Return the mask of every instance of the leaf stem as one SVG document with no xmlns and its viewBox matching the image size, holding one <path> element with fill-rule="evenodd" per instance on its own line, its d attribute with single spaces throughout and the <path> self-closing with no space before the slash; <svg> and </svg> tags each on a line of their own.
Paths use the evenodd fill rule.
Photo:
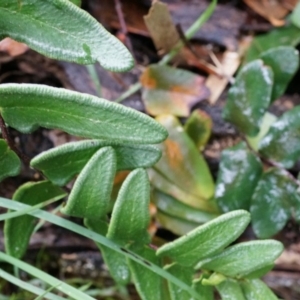
<svg viewBox="0 0 300 300">
<path fill-rule="evenodd" d="M 205 11 L 201 14 L 199 18 L 189 27 L 185 33 L 185 36 L 186 40 L 190 40 L 203 25 L 210 17 L 214 11 L 217 3 L 217 0 L 212 0 L 212 1 Z M 170 52 L 163 57 L 158 64 L 159 65 L 165 65 L 171 61 L 178 53 L 184 45 L 183 41 L 179 41 Z M 119 103 L 121 102 L 141 89 L 142 86 L 140 82 L 138 82 L 128 87 L 130 88 L 126 91 L 118 98 L 114 101 Z"/>
</svg>

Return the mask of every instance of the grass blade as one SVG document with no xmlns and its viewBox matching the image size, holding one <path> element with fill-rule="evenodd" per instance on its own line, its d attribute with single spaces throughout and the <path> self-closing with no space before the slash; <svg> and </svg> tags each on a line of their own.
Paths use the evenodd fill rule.
<svg viewBox="0 0 300 300">
<path fill-rule="evenodd" d="M 126 256 L 130 259 L 135 261 L 144 267 L 154 272 L 169 281 L 176 285 L 182 289 L 188 291 L 193 298 L 197 299 L 201 299 L 200 295 L 194 290 L 189 286 L 168 272 L 164 270 L 156 265 L 146 260 L 133 252 L 129 250 L 124 251 L 119 245 L 103 236 L 85 228 L 72 222 L 51 214 L 45 211 L 37 210 L 28 214 L 35 217 L 40 218 L 59 226 L 67 229 L 81 235 L 86 237 L 111 249 Z M 28 206 L 24 204 L 0 197 L 0 206 L 3 207 L 18 211 L 29 207 Z M 6 254 L 1 253 L 0 259 Z M 54 285 L 59 282 L 55 281 Z M 34 267 L 28 266 L 32 268 L 36 270 Z M 79 300 L 83 300 L 86 298 L 82 298 Z M 15 259 L 8 257 L 8 259 Z M 61 285 L 60 289 L 63 287 Z M 37 271 L 44 273 L 38 270 Z M 56 280 L 58 279 L 52 278 Z M 19 260 L 16 261 L 20 262 Z"/>
</svg>

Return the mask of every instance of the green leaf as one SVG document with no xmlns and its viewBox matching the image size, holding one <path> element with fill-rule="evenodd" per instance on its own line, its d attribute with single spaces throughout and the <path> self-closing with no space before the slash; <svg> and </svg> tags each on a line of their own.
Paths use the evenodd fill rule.
<svg viewBox="0 0 300 300">
<path fill-rule="evenodd" d="M 84 293 L 80 290 L 52 276 L 45 272 L 44 272 L 37 268 L 20 260 L 15 258 L 0 251 L 0 260 L 7 263 L 11 264 L 17 268 L 22 270 L 31 275 L 45 282 L 54 288 L 58 289 L 60 292 L 64 293 L 69 296 L 72 295 L 72 299 L 77 300 L 95 300 L 95 299 Z M 61 300 L 59 299 L 56 298 L 56 300 Z"/>
<path fill-rule="evenodd" d="M 274 268 L 275 263 L 271 263 L 271 264 L 264 266 L 263 267 L 256 270 L 246 275 L 245 278 L 250 279 L 256 279 L 261 277 L 265 275 Z"/>
<path fill-rule="evenodd" d="M 292 24 L 293 23 L 289 23 L 285 26 L 275 28 L 266 34 L 259 35 L 254 38 L 245 56 L 244 62 L 247 63 L 260 57 L 262 53 L 272 48 L 280 46 L 294 46 L 294 47 L 298 45 L 300 41 L 300 29 Z"/>
<path fill-rule="evenodd" d="M 148 168 L 158 161 L 161 156 L 161 152 L 157 147 L 150 145 L 137 145 L 123 144 L 108 140 L 86 140 L 82 141 L 68 143 L 50 150 L 43 152 L 31 160 L 31 166 L 42 171 L 47 177 L 50 180 L 57 185 L 62 186 L 68 183 L 74 176 L 80 172 L 88 161 L 99 149 L 99 148 L 112 146 L 115 151 L 117 162 L 117 170 L 129 170 L 137 168 Z"/>
<path fill-rule="evenodd" d="M 108 268 L 111 276 L 117 283 L 121 285 L 125 285 L 129 283 L 131 278 L 131 274 L 126 257 L 118 252 L 113 251 L 109 248 L 99 243 L 96 243 L 101 252 L 106 265 Z M 108 223 L 102 220 L 92 219 L 84 219 L 85 226 L 93 231 L 102 235 L 106 235 L 108 230 Z"/>
<path fill-rule="evenodd" d="M 229 91 L 228 99 L 223 111 L 223 117 L 235 125 L 243 133 L 250 136 L 255 136 L 259 131 L 263 117 L 270 103 L 273 85 L 273 73 L 271 68 L 267 66 L 264 66 L 262 60 L 256 60 L 249 63 L 242 68 L 237 77 L 235 82 Z"/>
<path fill-rule="evenodd" d="M 188 221 L 194 222 L 200 224 L 207 222 L 218 216 L 218 214 L 209 213 L 192 207 L 185 204 L 177 200 L 173 197 L 155 189 L 152 193 L 152 200 L 160 211 L 172 216 Z"/>
<path fill-rule="evenodd" d="M 277 99 L 284 93 L 286 89 L 288 84 L 295 74 L 299 67 L 299 52 L 294 47 L 288 46 L 281 46 L 279 47 L 273 48 L 261 54 L 260 57 L 266 65 L 271 67 L 274 75 L 274 84 L 271 99 L 272 101 Z"/>
<path fill-rule="evenodd" d="M 159 210 L 158 210 L 156 214 L 156 217 L 159 223 L 163 228 L 168 230 L 172 232 L 177 235 L 181 236 L 186 234 L 199 226 L 199 223 L 197 223 L 190 221 L 185 220 L 177 217 L 171 216 Z"/>
<path fill-rule="evenodd" d="M 246 300 L 243 293 L 242 289 L 240 285 L 237 281 L 231 279 L 227 279 L 229 280 L 224 281 L 220 284 L 216 286 L 217 289 L 220 295 L 222 300 Z"/>
<path fill-rule="evenodd" d="M 272 291 L 267 287 L 265 283 L 258 279 L 254 279 L 256 280 L 249 280 L 241 283 L 241 284 L 246 300 L 276 300 L 278 299 Z"/>
<path fill-rule="evenodd" d="M 214 190 L 214 183 L 210 172 L 206 162 L 198 150 L 193 142 L 184 131 L 177 118 L 170 115 L 164 115 L 156 118 L 168 131 L 169 137 L 164 143 L 159 146 L 162 151 L 162 157 L 158 163 L 154 166 L 154 170 L 159 174 L 151 177 L 151 182 L 157 189 L 170 194 L 176 199 L 194 207 L 210 212 L 218 212 L 217 207 L 213 201 L 207 201 L 213 196 Z"/>
<path fill-rule="evenodd" d="M 262 241 L 253 241 L 241 243 L 230 247 L 226 249 L 221 253 L 210 257 L 200 262 L 197 266 L 197 268 L 214 271 L 230 277 L 242 278 L 255 271 L 271 264 L 279 257 L 283 250 L 283 246 L 280 242 L 272 240 L 266 240 Z"/>
<path fill-rule="evenodd" d="M 108 230 L 107 237 L 124 245 L 133 244 L 142 246 L 147 243 L 149 243 L 149 237 L 147 230 L 150 220 L 149 208 L 150 192 L 150 187 L 148 177 L 146 171 L 142 169 L 138 169 L 131 172 L 124 182 L 120 190 L 112 213 L 111 220 Z"/>
<path fill-rule="evenodd" d="M 167 133 L 165 129 L 152 119 L 145 115 L 115 103 L 89 95 L 66 90 L 59 88 L 55 88 L 39 85 L 17 84 L 4 84 L 0 86 L 0 110 L 3 117 L 8 125 L 24 133 L 29 133 L 41 126 L 48 128 L 57 128 L 66 131 L 67 133 L 88 138 L 101 138 L 128 143 L 136 143 L 140 144 L 157 143 L 163 140 L 167 137 Z"/>
<path fill-rule="evenodd" d="M 21 258 L 27 250 L 28 243 L 35 226 L 36 222 L 34 217 L 27 215 L 22 216 L 6 220 L 4 225 L 5 247 L 7 253 L 12 256 L 17 258 Z M 35 205 L 56 197 L 63 198 L 66 194 L 63 190 L 48 181 L 43 181 L 39 182 L 29 182 L 23 185 L 15 192 L 13 196 L 13 200 L 27 204 L 31 205 Z"/>
<path fill-rule="evenodd" d="M 66 205 L 60 210 L 65 214 L 78 217 L 92 219 L 101 219 L 105 216 L 107 212 L 113 185 L 113 181 L 116 173 L 116 157 L 113 148 L 109 147 L 104 147 L 96 152 L 88 162 L 78 177 L 73 187 Z"/>
<path fill-rule="evenodd" d="M 141 265 L 146 269 L 148 269 L 154 272 L 169 281 L 177 285 L 183 289 L 188 291 L 193 298 L 198 299 L 199 297 L 198 293 L 189 286 L 172 275 L 168 272 L 164 270 L 160 267 L 148 261 L 136 254 L 131 251 L 126 251 L 115 242 L 107 238 L 100 234 L 94 232 L 79 225 L 75 223 L 42 210 L 38 209 L 34 211 L 29 212 L 29 214 L 37 218 L 40 218 L 51 223 L 92 240 L 96 242 L 104 245 L 111 250 L 123 255 L 135 261 Z M 6 198 L 0 197 L 0 206 L 5 208 L 10 209 L 17 211 L 25 210 L 29 211 L 32 207 Z M 12 257 L 7 255 L 6 258 L 10 258 Z"/>
<path fill-rule="evenodd" d="M 298 27 L 299 29 L 300 25 L 300 4 L 298 3 L 294 9 L 291 16 L 291 20 L 293 24 L 294 25 Z"/>
<path fill-rule="evenodd" d="M 1 181 L 6 178 L 11 176 L 15 176 L 19 174 L 20 172 L 21 166 L 21 162 L 19 158 L 14 151 L 12 151 L 3 139 L 0 139 L 0 181 Z"/>
<path fill-rule="evenodd" d="M 267 133 L 269 130 L 271 126 L 277 119 L 278 118 L 274 115 L 268 112 L 267 111 L 263 118 L 259 133 L 254 137 L 247 137 L 246 135 L 246 138 L 250 146 L 256 151 L 258 151 L 260 142 Z"/>
<path fill-rule="evenodd" d="M 209 95 L 209 91 L 204 85 L 205 78 L 188 71 L 174 68 L 169 66 L 155 64 L 157 65 L 151 65 L 146 68 L 140 79 L 143 88 L 142 97 L 144 101 L 146 109 L 148 113 L 155 116 L 163 114 L 172 114 L 178 116 L 188 116 L 191 107 L 201 100 L 207 98 Z"/>
<path fill-rule="evenodd" d="M 133 60 L 131 55 L 121 42 L 109 33 L 93 18 L 89 14 L 68 1 L 64 0 L 56 0 L 32 1 L 28 0 L 14 1 L 0 0 L 0 39 L 4 38 L 8 36 L 17 41 L 25 43 L 34 50 L 48 57 L 65 61 L 70 61 L 82 64 L 92 64 L 98 61 L 103 67 L 112 71 L 124 71 L 130 69 L 133 65 Z"/>
<path fill-rule="evenodd" d="M 155 273 L 142 267 L 142 266 L 133 261 L 128 258 L 128 264 L 129 264 L 135 286 L 142 300 L 165 300 L 162 292 L 163 288 L 163 281 L 161 277 Z M 136 252 L 147 260 L 152 262 L 157 265 L 160 265 L 160 259 L 156 258 L 155 251 L 145 246 L 141 248 L 135 249 L 135 247 L 131 248 L 132 251 Z"/>
<path fill-rule="evenodd" d="M 272 124 L 268 133 L 262 140 L 259 147 L 260 153 L 267 158 L 275 161 L 279 163 L 286 168 L 291 168 L 300 157 L 300 145 L 299 141 L 300 133 L 300 106 L 298 106 L 284 113 L 277 121 Z"/>
<path fill-rule="evenodd" d="M 251 208 L 250 209 L 252 220 L 252 226 L 256 235 L 261 238 L 267 238 L 274 235 L 282 229 L 291 216 L 292 200 L 297 192 L 297 188 L 294 182 L 289 178 L 287 176 L 285 172 L 278 169 L 274 168 L 264 173 L 256 188 L 252 198 Z"/>
<path fill-rule="evenodd" d="M 235 240 L 243 232 L 250 221 L 250 214 L 247 212 L 242 210 L 238 210 L 223 215 L 193 230 L 184 236 L 181 237 L 172 242 L 165 244 L 157 250 L 157 256 L 167 256 L 176 262 L 185 266 L 193 266 L 199 261 L 205 258 L 205 257 L 213 255 L 219 252 Z"/>
<path fill-rule="evenodd" d="M 213 124 L 211 119 L 209 115 L 203 111 L 202 111 L 198 109 L 196 111 L 195 109 L 187 120 L 184 126 L 185 131 L 194 142 L 197 147 L 197 148 L 201 149 L 205 146 L 209 139 L 211 134 Z"/>
<path fill-rule="evenodd" d="M 202 274 L 202 276 L 201 277 L 194 280 L 193 279 L 193 283 L 192 287 L 198 292 L 200 296 L 199 300 L 214 300 L 214 291 L 212 286 L 207 285 L 203 285 L 201 284 L 201 280 L 208 278 L 210 276 L 207 274 Z"/>
<path fill-rule="evenodd" d="M 178 278 L 182 281 L 189 285 L 192 285 L 192 281 L 194 272 L 195 272 L 193 268 L 181 266 L 177 264 L 173 264 L 171 265 L 170 265 L 165 268 L 168 272 L 172 274 Z M 175 285 L 169 282 L 168 283 L 169 290 L 170 292 L 171 300 L 190 300 L 191 298 L 190 294 L 186 291 Z"/>
<path fill-rule="evenodd" d="M 220 165 L 218 174 L 215 194 L 215 198 L 222 211 L 226 212 L 237 209 L 244 209 L 249 210 L 251 198 L 262 172 L 262 165 L 259 159 L 250 151 L 248 149 L 244 142 L 237 145 L 226 149 L 222 152 Z"/>
<path fill-rule="evenodd" d="M 81 0 L 68 0 L 71 2 L 76 5 L 80 7 L 81 5 Z"/>
</svg>

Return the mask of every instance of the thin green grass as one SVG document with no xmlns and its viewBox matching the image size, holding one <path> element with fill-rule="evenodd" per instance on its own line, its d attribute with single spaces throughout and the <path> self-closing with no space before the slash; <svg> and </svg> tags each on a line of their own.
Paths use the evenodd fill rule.
<svg viewBox="0 0 300 300">
<path fill-rule="evenodd" d="M 0 277 L 17 286 L 34 294 L 40 296 L 34 300 L 36 300 L 40 299 L 59 300 L 66 300 L 66 299 L 51 293 L 50 294 L 50 289 L 56 288 L 51 286 L 49 290 L 46 291 L 30 284 L 21 280 L 18 278 L 12 275 L 1 269 L 0 270 Z M 38 298 L 41 297 L 42 295 L 42 298 Z"/>
<path fill-rule="evenodd" d="M 165 270 L 129 250 L 123 251 L 119 245 L 105 237 L 70 221 L 41 210 L 36 210 L 28 213 L 33 216 L 42 219 L 86 237 L 111 249 L 135 261 L 142 266 L 150 270 L 169 281 L 180 288 L 187 291 L 190 295 L 196 299 L 201 299 L 200 295 L 195 290 Z M 0 252 L 0 259 L 8 262 L 14 265 L 36 277 L 40 278 L 52 286 L 58 285 L 61 281 L 19 260 L 9 256 L 4 253 Z M 0 197 L 0 206 L 10 209 L 18 211 L 31 208 L 30 206 L 14 201 Z M 63 292 L 74 297 L 73 292 L 79 292 L 79 291 L 62 282 L 62 284 L 58 289 Z M 81 298 L 74 298 L 80 300 L 91 299 L 93 298 L 84 298 L 82 295 Z M 72 295 L 68 294 L 70 291 Z M 86 297 L 88 296 L 82 293 Z"/>
</svg>

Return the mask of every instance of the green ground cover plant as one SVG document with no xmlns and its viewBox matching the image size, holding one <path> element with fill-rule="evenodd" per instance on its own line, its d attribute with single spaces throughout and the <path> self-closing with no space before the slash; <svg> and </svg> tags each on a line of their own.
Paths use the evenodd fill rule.
<svg viewBox="0 0 300 300">
<path fill-rule="evenodd" d="M 133 282 L 141 298 L 147 300 L 214 299 L 214 291 L 218 292 L 222 299 L 268 300 L 278 299 L 260 278 L 270 270 L 283 250 L 282 244 L 274 240 L 253 241 L 233 244 L 249 225 L 252 213 L 254 231 L 261 237 L 268 237 L 280 230 L 291 215 L 291 206 L 297 208 L 299 201 L 296 182 L 286 170 L 295 162 L 300 153 L 296 146 L 286 149 L 287 142 L 296 145 L 296 134 L 298 129 L 297 107 L 270 125 L 267 108 L 284 90 L 298 67 L 298 55 L 293 47 L 282 46 L 268 49 L 242 67 L 230 92 L 223 116 L 235 125 L 245 136 L 245 142 L 223 152 L 219 175 L 215 186 L 206 164 L 198 150 L 208 140 L 192 140 L 174 116 L 160 116 L 156 120 L 126 107 L 100 98 L 63 89 L 31 84 L 0 84 L 0 105 L 2 140 L 0 140 L 0 179 L 19 174 L 22 156 L 10 145 L 6 125 L 24 133 L 31 133 L 39 127 L 54 128 L 85 139 L 42 152 L 30 161 L 30 166 L 43 174 L 45 180 L 25 183 L 16 190 L 12 200 L 0 198 L 0 206 L 10 210 L 0 217 L 4 221 L 5 253 L 0 251 L 0 260 L 43 280 L 50 287 L 46 289 L 38 288 L 0 269 L 1 277 L 37 295 L 38 299 L 94 299 L 86 293 L 22 261 L 32 233 L 38 229 L 36 220 L 41 219 L 75 232 L 96 242 L 113 279 L 121 286 Z M 78 7 L 78 1 L 55 0 L 35 1 L 14 1 L 0 0 L 0 36 L 12 38 L 51 58 L 85 64 L 100 63 L 102 67 L 112 71 L 125 71 L 133 67 L 133 59 L 126 48 L 89 15 Z M 151 190 L 149 178 L 159 197 L 155 197 L 158 206 L 173 200 L 171 196 L 175 188 L 182 201 L 173 208 L 185 205 L 193 212 L 200 225 L 178 238 L 157 248 L 151 245 L 151 238 L 147 230 L 150 220 L 149 207 Z M 190 181 L 177 182 L 173 170 L 161 154 L 174 140 L 191 159 L 192 172 L 187 159 L 179 174 L 189 177 Z M 82 219 L 84 227 L 40 209 L 61 199 L 66 199 L 60 211 L 67 216 L 74 216 Z M 287 215 L 279 223 L 271 224 L 272 231 L 263 231 L 270 222 L 258 216 L 267 209 L 274 210 L 274 203 Z M 113 204 L 111 198 L 116 171 L 131 170 L 123 183 Z M 200 26 L 213 10 L 217 1 L 213 1 L 200 21 Z M 272 162 L 272 168 L 263 173 L 262 161 Z M 66 191 L 65 185 L 75 179 L 72 191 Z M 165 64 L 171 59 L 172 51 L 160 64 Z M 194 120 L 190 119 L 185 129 L 190 130 Z M 277 136 L 284 133 L 286 137 L 283 141 Z M 225 213 L 221 216 L 217 203 Z M 266 205 L 271 197 L 273 205 Z M 230 180 L 224 175 L 231 172 Z M 195 185 L 200 179 L 202 187 Z M 271 128 L 267 131 L 264 124 Z"/>
</svg>

